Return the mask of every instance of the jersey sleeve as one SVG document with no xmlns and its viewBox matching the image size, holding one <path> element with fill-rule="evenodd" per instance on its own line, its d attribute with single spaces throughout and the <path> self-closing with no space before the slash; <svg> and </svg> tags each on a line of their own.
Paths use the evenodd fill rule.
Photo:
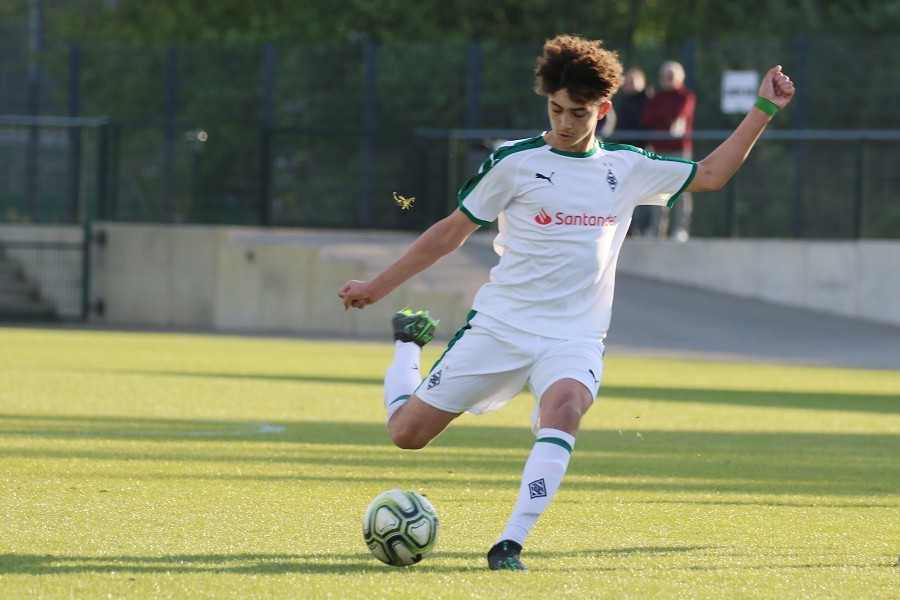
<svg viewBox="0 0 900 600">
<path fill-rule="evenodd" d="M 457 195 L 457 199 L 460 210 L 473 222 L 480 225 L 487 225 L 496 220 L 515 194 L 515 187 L 513 174 L 514 168 L 509 161 L 500 161 L 496 150 L 482 165 L 478 173 L 467 181 L 462 187 Z"/>
<path fill-rule="evenodd" d="M 629 183 L 631 187 L 628 191 L 630 197 L 634 198 L 635 205 L 655 205 L 673 207 L 681 193 L 686 189 L 696 174 L 697 164 L 693 160 L 663 156 L 650 153 L 646 153 L 641 158 Z"/>
</svg>

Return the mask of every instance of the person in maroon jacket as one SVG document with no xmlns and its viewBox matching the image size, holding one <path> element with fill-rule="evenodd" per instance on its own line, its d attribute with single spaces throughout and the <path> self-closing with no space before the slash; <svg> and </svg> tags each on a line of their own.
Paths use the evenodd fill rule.
<svg viewBox="0 0 900 600">
<path fill-rule="evenodd" d="M 692 141 L 690 135 L 693 130 L 693 124 L 696 101 L 695 94 L 685 86 L 685 70 L 679 62 L 667 61 L 660 67 L 659 82 L 659 89 L 654 96 L 647 101 L 641 117 L 641 125 L 648 130 L 665 132 L 665 136 L 649 140 L 648 149 L 658 154 L 681 158 L 692 159 Z M 692 208 L 692 198 L 690 194 L 683 194 L 674 208 L 672 239 L 685 242 L 689 237 Z M 652 207 L 649 225 L 643 234 L 652 237 L 665 237 L 669 224 L 669 209 L 664 207 Z"/>
</svg>

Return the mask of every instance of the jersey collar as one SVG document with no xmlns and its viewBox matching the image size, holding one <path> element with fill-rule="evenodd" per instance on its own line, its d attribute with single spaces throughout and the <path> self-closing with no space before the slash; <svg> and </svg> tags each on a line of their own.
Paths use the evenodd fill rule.
<svg viewBox="0 0 900 600">
<path fill-rule="evenodd" d="M 594 146 L 586 152 L 572 152 L 560 150 L 554 148 L 548 144 L 550 152 L 566 157 L 577 158 L 586 158 L 596 154 L 599 148 L 599 143 L 595 140 Z M 545 132 L 541 134 L 543 140 L 543 136 L 549 132 Z"/>
</svg>

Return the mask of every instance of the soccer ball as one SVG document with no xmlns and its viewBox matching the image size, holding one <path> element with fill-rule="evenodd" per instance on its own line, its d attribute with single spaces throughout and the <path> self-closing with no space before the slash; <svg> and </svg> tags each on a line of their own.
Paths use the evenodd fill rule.
<svg viewBox="0 0 900 600">
<path fill-rule="evenodd" d="M 417 563 L 433 550 L 437 541 L 438 527 L 437 515 L 431 503 L 424 496 L 412 491 L 395 489 L 383 493 L 374 498 L 365 512 L 363 519 L 363 537 L 371 553 L 381 561 L 392 566 L 407 566 Z"/>
</svg>

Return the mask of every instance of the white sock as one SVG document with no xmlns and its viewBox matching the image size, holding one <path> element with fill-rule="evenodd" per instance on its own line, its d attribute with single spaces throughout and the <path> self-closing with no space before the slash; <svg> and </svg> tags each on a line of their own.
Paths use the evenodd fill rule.
<svg viewBox="0 0 900 600">
<path fill-rule="evenodd" d="M 421 349 L 415 342 L 405 342 L 395 341 L 394 360 L 387 370 L 385 375 L 383 391 L 384 404 L 388 411 L 388 422 L 397 409 L 401 407 L 423 380 L 419 368 L 419 363 L 421 355 Z"/>
<path fill-rule="evenodd" d="M 575 440 L 574 436 L 560 430 L 543 428 L 538 431 L 536 441 L 525 465 L 518 498 L 512 514 L 502 535 L 499 540 L 512 540 L 524 546 L 524 541 L 540 515 L 546 509 L 559 487 L 567 468 Z"/>
</svg>

